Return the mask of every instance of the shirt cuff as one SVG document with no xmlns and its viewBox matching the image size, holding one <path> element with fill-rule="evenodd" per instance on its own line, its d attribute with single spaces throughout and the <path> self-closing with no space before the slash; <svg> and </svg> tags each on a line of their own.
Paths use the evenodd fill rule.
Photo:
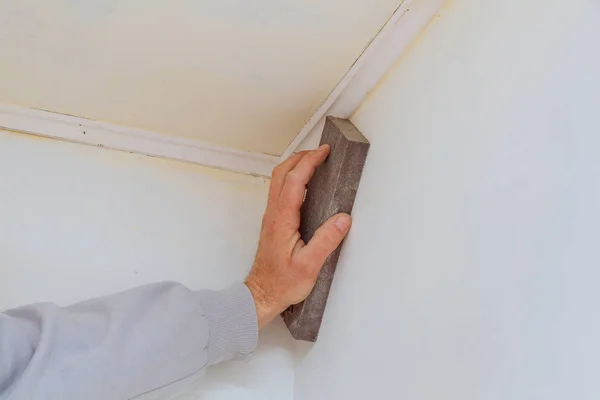
<svg viewBox="0 0 600 400">
<path fill-rule="evenodd" d="M 197 292 L 200 304 L 205 313 L 209 328 L 209 339 L 207 347 L 208 357 L 208 363 L 212 365 L 231 359 L 249 359 L 256 349 L 258 338 L 258 325 L 255 304 L 250 291 L 245 284 L 237 284 L 220 291 L 203 291 Z"/>
</svg>

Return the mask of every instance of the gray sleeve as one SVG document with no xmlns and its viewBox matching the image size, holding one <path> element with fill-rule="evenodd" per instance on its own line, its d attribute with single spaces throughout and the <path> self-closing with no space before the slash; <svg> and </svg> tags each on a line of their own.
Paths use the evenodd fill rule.
<svg viewBox="0 0 600 400">
<path fill-rule="evenodd" d="M 181 285 L 173 283 L 161 283 L 137 288 L 110 296 L 87 301 L 63 308 L 50 304 L 36 304 L 0 313 L 0 399 L 42 399 L 46 400 L 87 399 L 128 399 L 192 375 L 208 365 L 235 358 L 247 358 L 254 350 L 257 343 L 257 324 L 255 306 L 249 290 L 244 284 L 238 284 L 221 291 L 192 291 Z"/>
</svg>

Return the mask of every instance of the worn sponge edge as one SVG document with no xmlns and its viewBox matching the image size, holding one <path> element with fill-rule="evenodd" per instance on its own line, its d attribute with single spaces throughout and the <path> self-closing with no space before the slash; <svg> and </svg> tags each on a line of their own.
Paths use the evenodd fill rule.
<svg viewBox="0 0 600 400">
<path fill-rule="evenodd" d="M 351 213 L 369 148 L 369 142 L 351 122 L 345 119 L 327 117 L 320 144 L 330 144 L 331 150 L 328 159 L 317 169 L 308 186 L 305 200 L 301 212 L 300 233 L 304 242 L 308 243 L 319 227 L 330 217 L 340 212 Z M 318 277 L 315 287 L 305 301 L 297 305 L 292 306 L 282 313 L 283 318 L 294 339 L 313 342 L 317 339 L 335 270 L 342 246 L 340 246 L 327 259 Z"/>
</svg>

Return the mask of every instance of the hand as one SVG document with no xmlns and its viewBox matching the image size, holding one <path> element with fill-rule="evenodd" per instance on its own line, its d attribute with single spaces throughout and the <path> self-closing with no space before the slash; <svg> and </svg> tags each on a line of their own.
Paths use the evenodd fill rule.
<svg viewBox="0 0 600 400">
<path fill-rule="evenodd" d="M 266 211 L 263 218 L 258 249 L 254 264 L 245 282 L 252 294 L 256 305 L 259 328 L 263 327 L 289 306 L 303 301 L 310 293 L 316 281 L 318 274 L 326 259 L 339 245 L 346 235 L 351 225 L 351 217 L 347 214 L 338 214 L 333 216 L 320 227 L 307 245 L 303 242 L 299 234 L 300 216 L 300 209 L 304 199 L 306 187 L 315 170 L 328 156 L 330 148 L 327 144 L 316 150 L 299 152 L 278 166 L 273 171 Z"/>
</svg>

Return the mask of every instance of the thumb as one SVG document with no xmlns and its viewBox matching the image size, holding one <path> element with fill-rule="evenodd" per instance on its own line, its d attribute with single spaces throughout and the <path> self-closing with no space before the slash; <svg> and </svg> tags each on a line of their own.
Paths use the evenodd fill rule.
<svg viewBox="0 0 600 400">
<path fill-rule="evenodd" d="M 306 246 L 302 248 L 298 255 L 302 259 L 304 265 L 309 265 L 314 267 L 320 269 L 329 255 L 338 247 L 349 231 L 352 221 L 350 215 L 342 213 L 333 216 L 324 223 L 315 233 L 313 237 Z"/>
</svg>

